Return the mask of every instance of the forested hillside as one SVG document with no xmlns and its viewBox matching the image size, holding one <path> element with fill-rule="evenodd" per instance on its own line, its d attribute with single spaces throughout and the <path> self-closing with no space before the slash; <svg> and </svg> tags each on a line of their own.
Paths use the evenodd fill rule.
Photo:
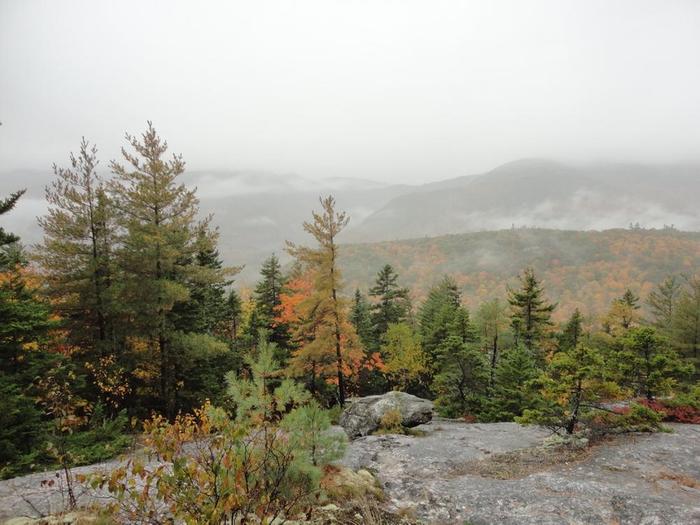
<svg viewBox="0 0 700 525">
<path fill-rule="evenodd" d="M 505 295 L 507 283 L 512 284 L 520 271 L 529 264 L 542 277 L 551 298 L 561 304 L 554 317 L 561 321 L 578 308 L 587 315 L 596 316 L 606 311 L 612 299 L 620 295 L 629 287 L 644 298 L 666 275 L 696 272 L 700 265 L 700 232 L 682 232 L 671 229 L 658 230 L 620 229 L 601 231 L 566 231 L 542 229 L 512 229 L 493 232 L 480 232 L 401 241 L 346 245 L 342 253 L 342 263 L 350 288 L 364 288 L 381 266 L 390 261 L 401 277 L 401 284 L 411 287 L 416 301 L 423 300 L 430 288 L 444 273 L 453 276 L 463 292 L 464 303 L 473 308 L 486 299 Z"/>
</svg>

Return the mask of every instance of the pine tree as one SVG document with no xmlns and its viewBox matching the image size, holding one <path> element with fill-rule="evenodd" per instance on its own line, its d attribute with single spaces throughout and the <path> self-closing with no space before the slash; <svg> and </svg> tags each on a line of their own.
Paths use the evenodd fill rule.
<svg viewBox="0 0 700 525">
<path fill-rule="evenodd" d="M 78 155 L 70 154 L 70 168 L 61 168 L 54 164 L 53 169 L 56 179 L 46 189 L 46 197 L 49 207 L 47 214 L 38 221 L 44 232 L 44 238 L 36 253 L 43 272 L 47 292 L 53 300 L 56 311 L 62 317 L 69 332 L 69 341 L 87 353 L 90 360 L 116 352 L 111 293 L 112 276 L 113 270 L 112 251 L 115 240 L 115 228 L 112 208 L 105 191 L 104 183 L 97 174 L 97 148 L 82 139 Z"/>
<path fill-rule="evenodd" d="M 364 360 L 367 365 L 360 370 L 357 380 L 360 395 L 370 395 L 384 393 L 388 387 L 387 377 L 383 372 L 381 365 L 385 360 L 386 356 L 378 343 L 372 320 L 372 314 L 370 305 L 360 290 L 356 289 L 353 299 L 350 314 L 350 320 L 364 351 Z"/>
<path fill-rule="evenodd" d="M 456 283 L 450 277 L 446 277 L 430 290 L 428 297 L 419 310 L 421 340 L 428 370 L 435 378 L 431 389 L 437 396 L 443 414 L 461 416 L 476 412 L 482 404 L 484 392 L 488 385 L 488 370 L 485 358 L 478 346 L 478 337 L 467 310 L 460 305 L 461 297 Z"/>
<path fill-rule="evenodd" d="M 610 310 L 604 320 L 603 327 L 604 331 L 614 336 L 622 335 L 631 328 L 639 325 L 641 320 L 639 300 L 641 299 L 628 288 L 622 296 L 613 300 Z"/>
<path fill-rule="evenodd" d="M 450 335 L 460 308 L 460 294 L 457 286 L 453 279 L 447 276 L 430 290 L 427 298 L 420 308 L 418 313 L 420 334 L 423 347 L 426 357 L 428 366 L 434 373 L 439 367 L 439 347 L 446 338 Z"/>
<path fill-rule="evenodd" d="M 249 327 L 257 334 L 261 329 L 266 331 L 271 342 L 277 345 L 278 351 L 284 354 L 289 342 L 289 328 L 284 322 L 280 321 L 279 315 L 281 302 L 280 296 L 284 291 L 286 280 L 283 275 L 279 261 L 274 253 L 264 261 L 260 273 L 262 278 L 258 283 L 254 291 L 254 297 L 256 313 L 254 326 Z"/>
<path fill-rule="evenodd" d="M 410 308 L 409 297 L 409 290 L 406 288 L 402 288 L 397 284 L 398 276 L 390 264 L 386 264 L 380 271 L 377 276 L 374 286 L 369 291 L 369 295 L 378 301 L 372 306 L 372 321 L 375 340 L 377 344 L 381 342 L 390 324 L 394 324 L 402 322 L 406 320 Z"/>
<path fill-rule="evenodd" d="M 0 303 L 0 373 L 16 374 L 23 368 L 23 364 L 32 353 L 27 350 L 38 349 L 41 338 L 45 338 L 48 329 L 56 325 L 49 320 L 50 311 L 48 305 L 36 296 L 36 286 L 32 287 L 28 281 L 27 268 L 28 263 L 22 248 L 18 243 L 19 239 L 16 235 L 0 230 Z M 0 216 L 10 211 L 25 191 L 13 193 L 9 198 L 0 201 Z M 29 383 L 35 377 L 27 377 Z"/>
<path fill-rule="evenodd" d="M 460 417 L 477 414 L 482 410 L 488 386 L 488 365 L 484 355 L 475 343 L 465 342 L 459 335 L 450 335 L 442 343 L 439 348 L 440 356 L 440 371 L 435 377 L 434 388 L 437 394 L 436 405 L 443 416 L 452 417 Z"/>
<path fill-rule="evenodd" d="M 678 383 L 692 374 L 692 365 L 684 364 L 677 354 L 653 327 L 636 327 L 630 329 L 620 341 L 620 348 L 616 357 L 616 367 L 622 378 L 623 383 L 631 387 L 637 395 L 641 395 L 650 400 L 670 393 Z"/>
<path fill-rule="evenodd" d="M 312 366 L 315 377 L 317 367 L 324 369 L 332 358 L 334 363 L 338 403 L 343 407 L 346 397 L 346 374 L 352 373 L 353 361 L 361 360 L 361 353 L 357 336 L 353 327 L 347 318 L 347 307 L 345 301 L 341 298 L 342 284 L 338 263 L 338 250 L 337 237 L 348 223 L 349 219 L 345 212 L 336 211 L 334 197 L 320 198 L 322 212 L 313 212 L 313 221 L 303 223 L 304 230 L 313 236 L 319 246 L 315 248 L 302 247 L 288 241 L 288 252 L 295 257 L 300 265 L 308 269 L 313 277 L 313 292 L 304 302 L 304 312 L 305 323 L 313 328 L 314 339 L 299 350 L 292 359 L 292 368 L 303 369 Z"/>
<path fill-rule="evenodd" d="M 578 308 L 577 308 L 571 316 L 564 327 L 562 332 L 559 337 L 559 344 L 558 351 L 564 351 L 575 348 L 579 343 L 583 334 L 583 318 Z"/>
<path fill-rule="evenodd" d="M 50 329 L 57 325 L 51 320 L 49 305 L 39 297 L 31 275 L 28 271 L 26 258 L 18 243 L 19 237 L 0 229 L 0 480 L 32 467 L 43 451 L 46 428 L 45 419 L 35 400 L 36 394 L 33 390 L 34 381 L 55 367 L 60 360 L 60 356 L 46 351 Z M 24 192 L 16 192 L 8 199 L 0 200 L 0 216 L 10 211 Z"/>
<path fill-rule="evenodd" d="M 700 371 L 700 276 L 695 276 L 687 279 L 686 287 L 681 292 L 675 312 L 673 316 L 671 330 L 673 342 L 683 355 L 690 359 L 696 368 L 696 378 Z"/>
<path fill-rule="evenodd" d="M 541 284 L 537 279 L 532 268 L 527 268 L 519 278 L 521 285 L 518 290 L 508 288 L 508 301 L 511 307 L 511 323 L 517 343 L 521 343 L 532 353 L 542 360 L 543 354 L 542 344 L 547 336 L 547 330 L 552 324 L 551 315 L 557 305 L 549 303 L 544 296 L 544 290 Z"/>
<path fill-rule="evenodd" d="M 674 316 L 681 289 L 681 284 L 676 276 L 669 276 L 650 293 L 647 299 L 647 303 L 652 311 L 654 325 L 667 334 L 671 330 Z"/>
<path fill-rule="evenodd" d="M 363 345 L 367 350 L 376 346 L 372 324 L 371 313 L 370 306 L 366 299 L 359 289 L 356 289 L 354 296 L 350 315 L 350 319 Z"/>
<path fill-rule="evenodd" d="M 177 411 L 178 376 L 183 372 L 179 366 L 182 351 L 194 340 L 178 332 L 180 328 L 175 323 L 179 317 L 172 312 L 175 305 L 189 301 L 191 289 L 199 284 L 211 285 L 226 281 L 221 269 L 196 265 L 197 254 L 215 247 L 215 233 L 209 231 L 207 221 L 197 222 L 198 202 L 194 191 L 177 182 L 184 171 L 184 162 L 178 154 L 166 159 L 168 147 L 149 121 L 146 132 L 139 138 L 127 134 L 126 138 L 133 151 L 122 149 L 125 165 L 115 161 L 111 162 L 114 178 L 110 185 L 110 195 L 117 211 L 117 219 L 121 229 L 120 249 L 117 255 L 120 274 L 119 293 L 119 307 L 130 320 L 131 338 L 140 348 L 132 353 L 146 373 L 138 374 L 146 377 L 147 386 L 153 387 L 161 408 L 171 419 Z M 151 363 L 157 363 L 157 368 L 150 373 Z"/>
<path fill-rule="evenodd" d="M 13 209 L 17 202 L 26 190 L 20 190 L 13 193 L 8 197 L 0 200 L 0 215 L 3 215 Z M 0 226 L 0 248 L 18 241 L 19 239 L 16 235 L 7 232 Z M 0 264 L 7 264 L 7 260 L 0 260 Z"/>
<path fill-rule="evenodd" d="M 200 245 L 190 264 L 199 271 L 193 272 L 197 278 L 186 282 L 189 296 L 187 300 L 173 305 L 173 323 L 179 330 L 221 336 L 229 328 L 224 325 L 226 318 L 226 287 L 232 283 L 231 279 L 221 280 L 224 275 L 228 277 L 237 272 L 239 268 L 225 268 L 218 251 L 213 244 L 209 233 L 204 230 L 198 233 L 201 239 Z M 203 281 L 200 269 L 208 273 L 211 278 Z"/>
<path fill-rule="evenodd" d="M 572 434 L 583 419 L 598 408 L 603 401 L 620 396 L 620 389 L 608 376 L 603 356 L 597 348 L 584 344 L 580 344 L 574 348 L 556 353 L 541 376 L 532 382 L 532 386 L 538 389 L 541 397 L 534 408 L 525 410 L 522 417 L 516 418 L 517 422 L 525 424 L 537 424 L 547 427 L 556 432 L 563 431 L 567 434 Z"/>
<path fill-rule="evenodd" d="M 539 372 L 536 361 L 528 350 L 520 345 L 504 351 L 499 360 L 495 372 L 494 385 L 490 392 L 489 398 L 485 405 L 485 410 L 480 419 L 488 421 L 511 421 L 516 417 L 521 416 L 525 410 L 534 406 L 536 394 L 526 385 L 538 376 Z"/>
</svg>

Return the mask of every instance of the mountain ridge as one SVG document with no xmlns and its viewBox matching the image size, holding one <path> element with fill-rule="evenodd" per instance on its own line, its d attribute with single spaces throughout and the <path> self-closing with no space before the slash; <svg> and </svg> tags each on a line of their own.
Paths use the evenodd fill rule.
<svg viewBox="0 0 700 525">
<path fill-rule="evenodd" d="M 351 231 L 352 241 L 408 238 L 413 236 L 436 235 L 484 230 L 497 230 L 511 225 L 583 230 L 624 227 L 631 223 L 639 223 L 648 227 L 660 227 L 673 224 L 683 229 L 700 230 L 700 213 L 695 205 L 694 195 L 700 194 L 700 165 L 684 164 L 645 166 L 629 164 L 603 164 L 571 165 L 556 161 L 537 159 L 523 159 L 502 165 L 486 173 L 458 178 L 395 197 Z"/>
</svg>

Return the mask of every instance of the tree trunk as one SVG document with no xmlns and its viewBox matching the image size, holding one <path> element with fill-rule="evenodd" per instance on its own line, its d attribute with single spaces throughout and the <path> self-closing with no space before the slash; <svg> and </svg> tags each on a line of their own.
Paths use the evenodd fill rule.
<svg viewBox="0 0 700 525">
<path fill-rule="evenodd" d="M 582 393 L 581 382 L 580 378 L 577 383 L 576 391 L 574 396 L 572 413 L 568 423 L 566 427 L 566 433 L 570 435 L 574 432 L 576 425 L 578 421 L 578 416 Z"/>
<path fill-rule="evenodd" d="M 495 370 L 497 362 L 498 342 L 498 334 L 496 333 L 493 338 L 492 349 L 491 361 L 490 376 L 490 389 L 493 390 L 495 382 Z"/>
<path fill-rule="evenodd" d="M 339 305 L 338 303 L 335 276 L 335 264 L 336 260 L 335 250 L 334 237 L 331 233 L 330 239 L 331 255 L 330 275 L 332 287 L 332 295 L 334 314 L 335 344 L 336 356 L 337 377 L 338 381 L 338 399 L 341 407 L 345 406 L 345 386 L 343 372 L 343 364 L 341 342 L 340 319 Z"/>
</svg>

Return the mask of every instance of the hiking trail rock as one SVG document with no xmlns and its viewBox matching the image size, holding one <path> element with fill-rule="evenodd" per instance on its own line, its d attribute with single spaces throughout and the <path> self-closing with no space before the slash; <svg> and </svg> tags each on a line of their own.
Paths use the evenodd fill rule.
<svg viewBox="0 0 700 525">
<path fill-rule="evenodd" d="M 669 425 L 671 433 L 621 435 L 584 451 L 579 459 L 572 461 L 568 457 L 560 463 L 537 465 L 537 458 L 546 454 L 547 431 L 534 427 L 523 427 L 514 423 L 470 424 L 448 420 L 434 419 L 431 423 L 419 426 L 424 436 L 377 435 L 358 438 L 350 443 L 342 464 L 354 469 L 365 468 L 376 475 L 387 499 L 388 510 L 411 514 L 428 524 L 468 523 L 472 525 L 503 524 L 544 525 L 616 523 L 622 525 L 654 524 L 663 525 L 686 525 L 700 521 L 700 425 Z M 509 462 L 495 462 L 496 470 L 481 468 L 498 458 L 517 458 L 523 451 L 525 457 L 532 456 L 534 463 L 525 474 L 514 467 L 515 476 L 508 476 Z"/>
</svg>

